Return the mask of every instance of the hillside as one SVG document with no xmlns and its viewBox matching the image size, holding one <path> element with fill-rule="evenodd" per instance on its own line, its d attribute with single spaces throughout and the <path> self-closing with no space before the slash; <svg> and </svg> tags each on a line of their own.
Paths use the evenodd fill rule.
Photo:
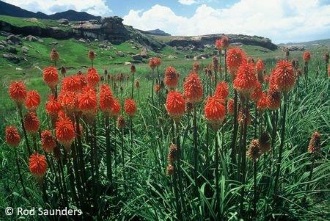
<svg viewBox="0 0 330 221">
<path fill-rule="evenodd" d="M 35 13 L 21 8 L 7 3 L 2 1 L 0 1 L 0 15 L 4 15 L 18 17 L 27 18 L 48 19 L 68 19 L 74 21 L 87 20 L 96 19 L 98 20 L 102 17 L 98 16 L 94 16 L 85 12 L 77 12 L 73 10 L 69 10 L 64 12 L 57 13 L 50 15 L 45 14 L 40 12 Z"/>
</svg>

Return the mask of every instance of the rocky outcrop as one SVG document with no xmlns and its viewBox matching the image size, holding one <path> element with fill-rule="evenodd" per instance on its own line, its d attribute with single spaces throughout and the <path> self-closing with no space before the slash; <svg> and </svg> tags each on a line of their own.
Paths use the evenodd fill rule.
<svg viewBox="0 0 330 221">
<path fill-rule="evenodd" d="M 191 48 L 189 49 L 196 50 L 201 49 L 205 47 L 207 45 L 214 45 L 215 41 L 221 37 L 223 35 L 219 34 L 213 35 L 207 35 L 188 37 L 173 37 L 167 44 L 174 47 Z M 273 44 L 270 39 L 257 36 L 238 35 L 230 34 L 226 36 L 228 36 L 230 43 L 235 44 L 253 45 L 263 47 L 268 49 L 273 50 L 277 49 L 277 45 Z"/>
</svg>

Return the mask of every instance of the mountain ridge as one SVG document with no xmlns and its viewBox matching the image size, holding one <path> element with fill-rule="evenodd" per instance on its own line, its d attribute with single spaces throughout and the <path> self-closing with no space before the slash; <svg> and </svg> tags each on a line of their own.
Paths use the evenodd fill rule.
<svg viewBox="0 0 330 221">
<path fill-rule="evenodd" d="M 55 13 L 50 15 L 40 12 L 35 13 L 21 8 L 11 4 L 1 1 L 0 2 L 0 15 L 4 15 L 16 17 L 27 18 L 48 19 L 68 19 L 73 21 L 88 20 L 97 20 L 101 19 L 101 16 L 96 16 L 89 14 L 86 12 L 78 12 L 73 10 L 69 10 L 62 12 Z"/>
</svg>

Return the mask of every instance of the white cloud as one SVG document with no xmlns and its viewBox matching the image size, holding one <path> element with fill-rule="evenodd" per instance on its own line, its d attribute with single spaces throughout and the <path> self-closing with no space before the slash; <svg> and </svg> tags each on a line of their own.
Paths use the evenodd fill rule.
<svg viewBox="0 0 330 221">
<path fill-rule="evenodd" d="M 196 3 L 196 0 L 180 0 L 178 1 L 180 4 L 187 5 L 191 5 Z"/>
<path fill-rule="evenodd" d="M 107 16 L 111 14 L 111 10 L 106 4 L 106 0 L 69 0 L 71 1 L 65 0 L 42 0 L 44 1 L 36 0 L 2 0 L 6 2 L 17 6 L 33 12 L 37 12 L 39 11 L 47 14 L 51 14 L 64 11 L 71 9 L 78 11 L 82 11 L 98 16 Z"/>
<path fill-rule="evenodd" d="M 194 35 L 223 33 L 257 35 L 267 37 L 276 43 L 294 41 L 303 41 L 316 39 L 320 36 L 326 36 L 330 31 L 330 5 L 325 5 L 320 3 L 321 0 L 315 0 L 305 1 L 302 5 L 300 0 L 293 0 L 289 1 L 285 0 L 242 0 L 227 8 L 213 8 L 205 4 L 198 6 L 193 16 L 187 17 L 177 15 L 168 7 L 156 5 L 145 11 L 139 11 L 131 10 L 124 18 L 124 23 L 143 30 L 147 30 L 159 28 L 173 35 Z"/>
</svg>

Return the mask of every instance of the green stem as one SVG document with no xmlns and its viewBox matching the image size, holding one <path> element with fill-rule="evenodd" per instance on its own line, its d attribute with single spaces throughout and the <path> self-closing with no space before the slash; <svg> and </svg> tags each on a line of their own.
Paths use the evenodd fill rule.
<svg viewBox="0 0 330 221">
<path fill-rule="evenodd" d="M 198 194 L 198 150 L 197 135 L 198 137 L 197 130 L 197 116 L 196 112 L 197 112 L 195 103 L 194 105 L 193 103 L 193 135 L 194 153 L 194 173 L 195 191 L 196 197 Z"/>
<path fill-rule="evenodd" d="M 253 162 L 253 172 L 254 188 L 254 195 L 253 204 L 254 218 L 256 221 L 257 217 L 257 162 L 255 159 Z"/>
<path fill-rule="evenodd" d="M 276 174 L 275 176 L 274 193 L 275 198 L 278 192 L 278 183 L 280 174 L 282 158 L 282 154 L 284 145 L 285 133 L 285 122 L 286 118 L 287 100 L 287 93 L 285 93 L 284 96 L 284 103 L 283 112 L 283 116 L 281 120 L 282 127 L 281 130 L 281 137 L 279 151 L 279 156 L 277 164 Z"/>
<path fill-rule="evenodd" d="M 219 146 L 217 134 L 217 131 L 215 131 L 215 137 L 214 135 L 215 141 L 215 181 L 216 199 L 216 211 L 218 211 L 218 220 L 220 220 L 221 213 L 220 210 L 220 202 L 221 202 L 220 198 L 219 181 Z"/>
<path fill-rule="evenodd" d="M 132 73 L 132 83 L 131 94 L 131 98 L 134 99 L 134 79 L 135 75 L 136 74 Z"/>
<path fill-rule="evenodd" d="M 107 172 L 107 176 L 110 181 L 111 184 L 112 182 L 112 162 L 111 157 L 112 159 L 111 153 L 110 130 L 110 122 L 109 117 L 107 114 L 105 117 L 105 128 L 106 146 L 106 158 Z"/>
<path fill-rule="evenodd" d="M 307 185 L 306 188 L 306 193 L 309 189 L 309 186 L 312 179 L 313 171 L 314 170 L 315 158 L 314 154 L 313 152 L 312 158 L 312 162 L 310 170 L 310 172 Z"/>
<path fill-rule="evenodd" d="M 230 149 L 231 149 L 231 157 L 232 165 L 235 165 L 236 163 L 236 153 L 237 155 L 236 144 L 237 136 L 238 126 L 237 117 L 238 113 L 237 109 L 238 103 L 238 97 L 237 92 L 238 91 L 234 90 L 234 120 L 233 118 L 234 127 Z"/>
<path fill-rule="evenodd" d="M 248 100 L 247 98 L 244 102 L 244 106 L 243 104 L 244 109 L 243 111 L 245 115 L 244 119 L 243 130 L 243 134 L 241 150 L 241 172 L 242 176 L 241 179 L 242 182 L 241 197 L 240 212 L 242 217 L 245 217 L 244 204 L 245 187 L 246 171 L 246 146 L 247 134 L 248 108 Z"/>
<path fill-rule="evenodd" d="M 20 181 L 22 186 L 25 197 L 28 198 L 28 196 L 24 183 L 20 167 L 19 159 L 18 158 L 17 150 L 15 147 L 15 156 L 17 168 L 19 176 Z"/>
<path fill-rule="evenodd" d="M 22 112 L 22 108 L 18 107 L 20 117 L 21 123 L 22 128 L 24 136 L 25 139 L 28 152 L 29 156 L 28 154 L 28 158 L 32 153 L 29 142 L 26 130 L 24 124 L 23 116 Z"/>
</svg>

